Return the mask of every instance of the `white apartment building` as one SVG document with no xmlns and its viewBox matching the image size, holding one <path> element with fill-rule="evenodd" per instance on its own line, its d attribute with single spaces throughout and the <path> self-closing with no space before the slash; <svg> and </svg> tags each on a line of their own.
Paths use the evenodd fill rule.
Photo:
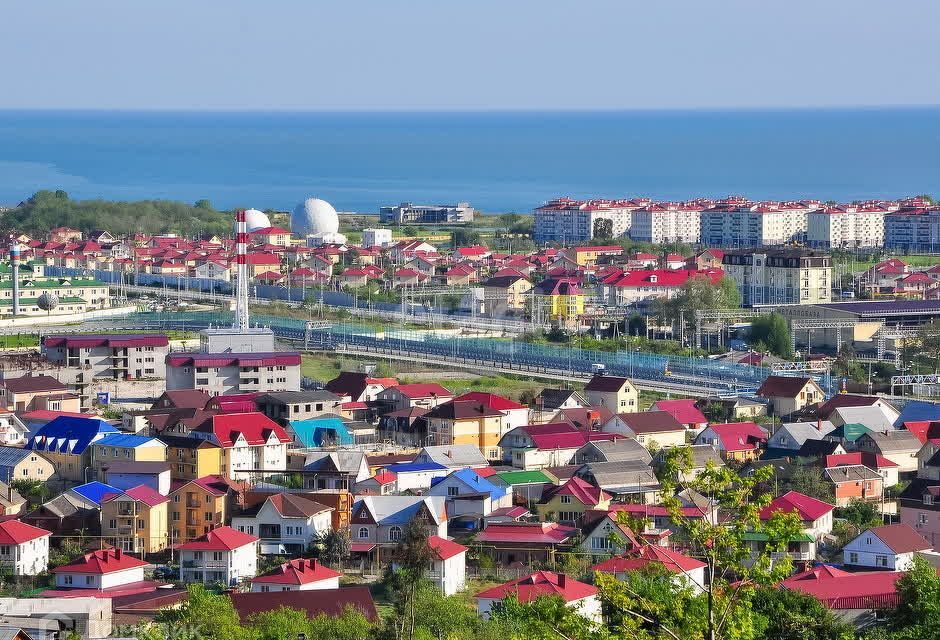
<svg viewBox="0 0 940 640">
<path fill-rule="evenodd" d="M 815 304 L 831 302 L 832 272 L 832 262 L 830 256 L 799 249 L 743 250 L 725 252 L 722 266 L 726 275 L 734 280 L 742 295 L 743 305 L 748 306 L 767 304 Z"/>
<path fill-rule="evenodd" d="M 363 229 L 362 236 L 362 246 L 366 248 L 371 248 L 375 247 L 384 248 L 392 245 L 392 233 L 391 229 L 383 228 L 371 228 L 367 229 Z"/>
<path fill-rule="evenodd" d="M 51 335 L 43 337 L 42 354 L 52 363 L 79 371 L 82 378 L 77 382 L 88 382 L 96 378 L 104 378 L 126 380 L 148 378 L 164 379 L 165 375 L 165 360 L 169 350 L 168 336 L 156 334 L 73 334 L 69 335 Z"/>
<path fill-rule="evenodd" d="M 203 390 L 214 396 L 256 392 L 299 391 L 301 379 L 300 368 L 301 358 L 298 352 L 272 352 L 238 353 L 225 352 L 221 353 L 172 353 L 166 356 L 166 390 L 195 389 Z"/>
<path fill-rule="evenodd" d="M 632 211 L 632 220 L 629 233 L 630 237 L 637 241 L 659 244 L 663 243 L 676 242 L 696 244 L 700 242 L 701 234 L 701 214 L 704 206 L 693 203 L 666 203 L 652 203 Z"/>
<path fill-rule="evenodd" d="M 811 211 L 807 214 L 807 243 L 810 247 L 832 249 L 844 248 L 848 249 L 883 246 L 885 238 L 885 214 L 889 212 L 889 208 L 880 204 L 868 205 L 842 205 L 830 207 L 821 210 Z"/>
<path fill-rule="evenodd" d="M 8 520 L 0 523 L 0 566 L 9 571 L 14 575 L 37 575 L 45 571 L 48 567 L 49 543 L 51 532 L 16 520 Z"/>
<path fill-rule="evenodd" d="M 940 246 L 940 208 L 919 207 L 903 209 L 884 215 L 884 247 L 891 249 L 905 251 L 936 251 Z"/>
<path fill-rule="evenodd" d="M 611 221 L 610 237 L 615 238 L 625 236 L 630 231 L 633 211 L 650 203 L 650 199 L 624 200 L 595 200 L 581 201 L 568 198 L 560 198 L 551 201 L 535 209 L 534 238 L 537 243 L 556 242 L 566 245 L 593 240 L 597 234 L 599 220 Z"/>
<path fill-rule="evenodd" d="M 714 246 L 737 247 L 748 247 L 771 246 L 803 241 L 807 231 L 807 213 L 820 208 L 820 204 L 814 201 L 777 203 L 773 202 L 753 203 L 739 199 L 727 199 L 701 212 L 701 240 L 703 244 Z"/>
<path fill-rule="evenodd" d="M 210 584 L 219 582 L 233 587 L 243 580 L 254 578 L 257 572 L 257 563 L 258 537 L 246 533 L 240 532 L 227 526 L 222 526 L 210 531 L 200 538 L 178 546 L 180 562 L 180 581 L 184 583 L 199 583 Z"/>
</svg>

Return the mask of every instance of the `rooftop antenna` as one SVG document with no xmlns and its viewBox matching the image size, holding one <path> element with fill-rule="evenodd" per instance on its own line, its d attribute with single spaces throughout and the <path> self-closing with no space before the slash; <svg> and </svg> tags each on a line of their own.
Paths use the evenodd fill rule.
<svg viewBox="0 0 940 640">
<path fill-rule="evenodd" d="M 234 327 L 243 333 L 247 333 L 249 326 L 248 284 L 247 273 L 247 241 L 246 214 L 244 209 L 237 209 L 236 214 L 236 284 L 236 305 Z"/>
</svg>

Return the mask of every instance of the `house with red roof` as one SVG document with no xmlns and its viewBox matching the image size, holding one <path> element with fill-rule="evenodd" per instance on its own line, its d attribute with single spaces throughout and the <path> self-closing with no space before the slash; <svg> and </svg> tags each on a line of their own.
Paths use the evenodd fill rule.
<svg viewBox="0 0 940 640">
<path fill-rule="evenodd" d="M 252 578 L 250 592 L 309 591 L 323 589 L 339 589 L 339 579 L 343 574 L 324 565 L 316 559 L 295 558 L 260 576 Z"/>
<path fill-rule="evenodd" d="M 768 442 L 768 434 L 766 430 L 753 422 L 739 422 L 737 423 L 714 423 L 705 428 L 696 438 L 695 443 L 699 445 L 706 444 L 714 446 L 725 460 L 744 461 L 757 459 L 761 453 L 761 447 Z"/>
<path fill-rule="evenodd" d="M 211 530 L 200 538 L 178 545 L 180 564 L 180 581 L 186 583 L 221 583 L 233 587 L 244 580 L 254 578 L 257 572 L 257 555 L 259 538 L 254 535 L 238 531 L 227 525 Z"/>
<path fill-rule="evenodd" d="M 356 483 L 353 489 L 355 495 L 388 495 L 397 493 L 397 477 L 395 473 L 387 470 L 382 470 L 372 476 Z"/>
<path fill-rule="evenodd" d="M 487 619 L 494 605 L 512 595 L 519 603 L 530 603 L 541 597 L 560 597 L 567 605 L 586 618 L 597 623 L 601 623 L 601 605 L 596 587 L 573 579 L 562 573 L 560 574 L 547 571 L 538 571 L 532 574 L 480 592 L 475 595 L 478 614 Z"/>
<path fill-rule="evenodd" d="M 199 425 L 190 432 L 191 437 L 207 441 L 221 447 L 222 465 L 223 474 L 232 479 L 243 479 L 251 472 L 282 471 L 287 468 L 287 446 L 291 439 L 282 426 L 259 412 L 211 414 Z"/>
<path fill-rule="evenodd" d="M 260 244 L 273 245 L 285 247 L 290 245 L 291 237 L 291 233 L 289 230 L 275 226 L 260 228 L 249 232 L 250 241 L 255 244 Z"/>
<path fill-rule="evenodd" d="M 447 286 L 455 286 L 468 285 L 478 280 L 477 268 L 471 264 L 465 263 L 459 263 L 448 269 L 444 274 L 444 281 Z"/>
<path fill-rule="evenodd" d="M 896 584 L 903 573 L 895 571 L 881 571 L 852 573 L 827 565 L 821 565 L 787 578 L 779 584 L 780 588 L 794 590 L 814 597 L 844 620 L 858 627 L 865 627 L 875 623 L 879 612 L 896 609 L 900 602 L 900 598 Z"/>
<path fill-rule="evenodd" d="M 553 422 L 542 424 L 528 425 L 510 430 L 498 442 L 503 454 L 503 459 L 514 467 L 526 470 L 534 470 L 570 464 L 577 451 L 590 440 L 616 440 L 623 436 L 611 433 L 583 431 L 567 422 Z"/>
<path fill-rule="evenodd" d="M 250 252 L 245 257 L 249 277 L 253 278 L 266 271 L 280 271 L 281 261 L 279 256 L 273 253 L 267 252 Z"/>
<path fill-rule="evenodd" d="M 643 544 L 628 525 L 619 523 L 616 513 L 609 512 L 605 513 L 588 513 L 582 528 L 585 532 L 583 541 L 579 544 L 582 551 L 589 554 L 602 557 L 614 554 L 622 554 L 636 550 Z"/>
<path fill-rule="evenodd" d="M 432 563 L 427 575 L 428 579 L 435 583 L 445 596 L 452 595 L 461 591 L 466 587 L 466 554 L 468 548 L 452 540 L 435 535 L 430 535 L 428 541 L 432 556 Z"/>
<path fill-rule="evenodd" d="M 725 273 L 720 269 L 698 270 L 678 269 L 633 269 L 610 275 L 598 283 L 598 293 L 609 305 L 620 306 L 633 304 L 656 298 L 670 299 L 676 297 L 688 281 L 697 278 L 706 279 L 713 284 L 717 284 Z"/>
<path fill-rule="evenodd" d="M 552 487 L 544 491 L 541 498 L 535 507 L 541 521 L 551 520 L 567 524 L 580 525 L 585 512 L 589 510 L 606 510 L 610 505 L 612 497 L 600 488 L 589 483 L 580 477 L 574 476 L 559 486 Z"/>
<path fill-rule="evenodd" d="M 650 407 L 650 411 L 664 411 L 670 414 L 673 418 L 687 429 L 696 433 L 700 433 L 707 426 L 708 421 L 697 406 L 695 399 L 674 399 L 672 400 L 660 400 L 656 402 Z"/>
<path fill-rule="evenodd" d="M 625 377 L 597 374 L 592 377 L 585 386 L 585 397 L 591 406 L 604 407 L 614 414 L 632 412 L 639 410 L 638 399 L 638 391 L 633 383 Z"/>
<path fill-rule="evenodd" d="M 775 415 L 782 417 L 788 416 L 809 406 L 815 405 L 825 401 L 825 392 L 812 377 L 772 375 L 766 378 L 757 392 L 758 396 L 769 400 L 769 410 Z"/>
<path fill-rule="evenodd" d="M 894 571 L 907 571 L 912 567 L 914 558 L 917 553 L 932 550 L 932 544 L 910 525 L 902 523 L 897 523 L 869 528 L 843 547 L 843 560 L 846 565 L 855 568 L 863 568 Z"/>
<path fill-rule="evenodd" d="M 147 554 L 159 552 L 166 548 L 169 542 L 168 527 L 168 498 L 149 486 L 142 484 L 117 493 L 106 494 L 101 501 L 101 535 L 107 543 L 128 552 Z"/>
<path fill-rule="evenodd" d="M 650 544 L 639 547 L 635 552 L 614 556 L 593 566 L 594 571 L 613 575 L 619 580 L 625 580 L 629 572 L 647 570 L 654 567 L 665 571 L 673 576 L 673 581 L 679 589 L 688 588 L 696 592 L 704 592 L 706 563 L 683 554 L 673 549 Z"/>
<path fill-rule="evenodd" d="M 343 371 L 335 378 L 326 383 L 325 390 L 354 402 L 368 402 L 377 400 L 380 393 L 386 389 L 398 385 L 398 381 L 394 378 L 382 378 L 371 376 L 367 373 L 351 371 Z"/>
<path fill-rule="evenodd" d="M 883 486 L 890 487 L 897 485 L 899 481 L 899 465 L 877 453 L 856 451 L 848 453 L 827 455 L 822 462 L 826 469 L 836 467 L 862 465 L 874 471 L 883 478 Z"/>
<path fill-rule="evenodd" d="M 55 575 L 55 587 L 60 590 L 74 589 L 76 596 L 89 595 L 88 591 L 115 591 L 139 585 L 143 587 L 147 584 L 144 579 L 144 568 L 148 563 L 124 552 L 119 547 L 90 552 L 67 564 L 57 567 L 52 570 Z M 56 591 L 55 595 L 61 595 L 61 591 Z"/>
<path fill-rule="evenodd" d="M 490 522 L 483 531 L 477 534 L 476 541 L 485 547 L 487 553 L 496 561 L 503 564 L 547 562 L 553 557 L 556 549 L 567 545 L 581 531 L 576 527 L 567 526 L 554 522 Z"/>
<path fill-rule="evenodd" d="M 803 531 L 817 539 L 832 532 L 834 505 L 825 502 L 795 491 L 789 491 L 777 497 L 760 511 L 760 518 L 768 521 L 775 512 L 789 513 L 796 513 L 802 523 Z"/>
<path fill-rule="evenodd" d="M 44 572 L 48 569 L 50 531 L 24 523 L 15 519 L 0 521 L 0 566 L 6 569 L 11 575 L 20 576 L 28 575 L 33 576 Z"/>
<path fill-rule="evenodd" d="M 280 493 L 269 496 L 262 502 L 243 511 L 231 519 L 231 526 L 238 531 L 261 537 L 260 553 L 270 555 L 290 555 L 303 553 L 317 540 L 332 529 L 332 507 L 319 503 L 308 497 L 290 493 Z"/>
<path fill-rule="evenodd" d="M 392 280 L 394 288 L 412 287 L 422 284 L 429 280 L 430 276 L 413 268 L 402 268 L 394 271 Z"/>
<path fill-rule="evenodd" d="M 648 447 L 659 448 L 686 445 L 686 428 L 669 413 L 665 411 L 647 411 L 645 412 L 626 412 L 615 414 L 603 427 L 603 431 L 634 438 L 641 444 Z"/>
</svg>

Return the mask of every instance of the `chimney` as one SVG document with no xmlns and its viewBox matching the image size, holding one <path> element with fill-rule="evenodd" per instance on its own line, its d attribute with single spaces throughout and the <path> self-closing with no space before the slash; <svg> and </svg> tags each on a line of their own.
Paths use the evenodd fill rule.
<svg viewBox="0 0 940 640">
<path fill-rule="evenodd" d="M 566 575 L 565 573 L 559 573 L 558 576 L 558 584 L 559 588 L 564 589 L 566 588 L 566 584 L 567 580 Z"/>
<path fill-rule="evenodd" d="M 114 556 L 115 560 L 119 560 L 122 556 L 122 552 L 120 548 L 114 548 Z"/>
<path fill-rule="evenodd" d="M 816 425 L 817 431 L 821 432 L 822 428 L 822 421 L 820 417 L 817 417 L 817 423 Z"/>
</svg>

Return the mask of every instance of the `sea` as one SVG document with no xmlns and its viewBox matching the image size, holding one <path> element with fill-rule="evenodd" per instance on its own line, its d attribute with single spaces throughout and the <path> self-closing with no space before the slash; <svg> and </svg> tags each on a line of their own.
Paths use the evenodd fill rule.
<svg viewBox="0 0 940 640">
<path fill-rule="evenodd" d="M 528 212 L 552 197 L 648 197 L 668 200 L 742 195 L 755 199 L 815 199 L 843 201 L 940 193 L 940 108 L 871 108 L 855 109 L 723 111 L 497 112 L 366 112 L 344 113 L 224 112 L 0 111 L 0 204 L 15 204 L 39 189 L 63 189 L 75 198 L 209 200 L 218 208 L 245 207 L 286 210 L 309 196 L 321 197 L 343 212 L 377 213 L 379 206 L 403 202 L 440 203 L 468 202 L 482 212 Z"/>
</svg>

